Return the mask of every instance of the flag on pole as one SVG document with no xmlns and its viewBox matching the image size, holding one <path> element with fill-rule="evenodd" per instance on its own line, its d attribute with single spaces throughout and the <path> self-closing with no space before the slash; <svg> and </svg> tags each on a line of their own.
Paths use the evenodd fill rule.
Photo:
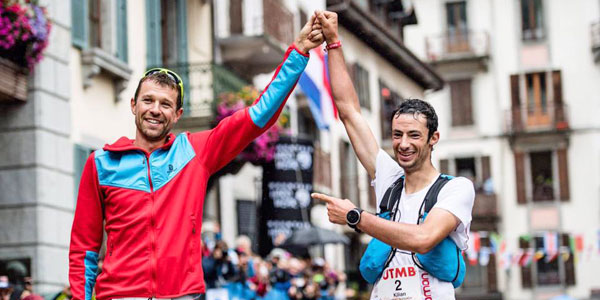
<svg viewBox="0 0 600 300">
<path fill-rule="evenodd" d="M 337 118 L 337 110 L 334 104 L 331 90 L 327 65 L 327 56 L 321 47 L 316 47 L 310 51 L 310 59 L 304 71 L 299 78 L 298 85 L 307 97 L 310 110 L 318 128 L 321 129 L 329 129 L 329 127 Z"/>
</svg>

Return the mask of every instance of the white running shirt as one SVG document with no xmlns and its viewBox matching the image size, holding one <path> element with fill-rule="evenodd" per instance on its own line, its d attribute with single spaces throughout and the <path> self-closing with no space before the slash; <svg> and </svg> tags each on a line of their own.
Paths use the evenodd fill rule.
<svg viewBox="0 0 600 300">
<path fill-rule="evenodd" d="M 434 207 L 446 210 L 454 215 L 460 220 L 460 225 L 449 235 L 461 250 L 467 250 L 468 233 L 472 218 L 471 214 L 475 195 L 473 183 L 465 177 L 456 177 L 450 181 L 441 189 Z M 397 162 L 384 151 L 380 149 L 376 159 L 376 173 L 372 185 L 375 189 L 378 208 L 386 191 L 404 172 Z M 404 223 L 417 224 L 418 212 L 426 194 L 437 178 L 428 184 L 429 185 L 421 190 L 411 194 L 406 194 L 405 189 L 402 190 L 399 206 L 399 212 L 396 216 L 396 221 Z M 440 281 L 430 275 L 419 269 L 415 266 L 419 271 L 419 277 L 421 284 L 421 295 L 423 300 L 440 300 L 455 299 L 453 283 Z M 414 265 L 410 252 L 398 249 L 388 267 Z M 371 295 L 371 300 L 380 300 L 377 294 L 379 281 L 376 282 Z M 422 278 L 428 278 L 429 287 L 427 287 L 427 280 L 423 281 Z"/>
</svg>

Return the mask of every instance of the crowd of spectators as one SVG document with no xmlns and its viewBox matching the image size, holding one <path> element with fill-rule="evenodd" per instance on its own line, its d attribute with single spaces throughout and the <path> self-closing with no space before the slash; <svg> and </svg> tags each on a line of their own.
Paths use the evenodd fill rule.
<svg viewBox="0 0 600 300">
<path fill-rule="evenodd" d="M 281 248 L 276 248 L 264 259 L 252 253 L 250 239 L 245 236 L 241 236 L 237 239 L 235 247 L 230 248 L 224 241 L 220 240 L 215 243 L 204 243 L 202 264 L 207 287 L 206 300 L 225 298 L 225 293 L 229 299 L 238 299 L 291 300 L 314 299 L 331 300 L 343 298 L 344 291 L 340 291 L 340 284 L 346 280 L 345 274 L 332 269 L 326 261 L 321 258 L 295 257 Z"/>
<path fill-rule="evenodd" d="M 328 300 L 345 299 L 345 288 L 346 274 L 333 270 L 323 258 L 297 257 L 282 249 L 276 247 L 265 259 L 252 252 L 251 241 L 247 236 L 239 236 L 234 247 L 229 247 L 224 240 L 208 240 L 203 243 L 202 252 L 202 265 L 207 290 L 205 300 L 220 300 L 224 299 L 239 300 L 307 300 L 311 299 Z M 0 274 L 0 300 L 66 300 L 71 299 L 71 294 L 68 286 L 54 294 L 41 296 L 33 292 L 33 282 L 31 277 L 26 277 L 27 272 L 24 266 L 18 266 L 18 272 L 9 276 Z"/>
</svg>

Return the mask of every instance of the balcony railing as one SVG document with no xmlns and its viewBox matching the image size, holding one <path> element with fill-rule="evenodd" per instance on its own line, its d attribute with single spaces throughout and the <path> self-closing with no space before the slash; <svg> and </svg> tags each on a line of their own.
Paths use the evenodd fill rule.
<svg viewBox="0 0 600 300">
<path fill-rule="evenodd" d="M 448 33 L 435 36 L 426 37 L 426 51 L 428 59 L 431 62 L 446 60 L 454 60 L 470 58 L 485 57 L 489 56 L 489 37 L 487 32 L 469 32 L 462 33 Z"/>
<path fill-rule="evenodd" d="M 493 218 L 498 216 L 497 201 L 497 195 L 493 193 L 492 194 L 488 194 L 481 192 L 476 193 L 472 214 L 474 218 Z"/>
<path fill-rule="evenodd" d="M 546 106 L 532 106 L 511 108 L 505 112 L 506 133 L 511 134 L 534 132 L 548 132 L 565 131 L 569 129 L 568 106 L 564 104 L 560 105 L 547 104 Z"/>
<path fill-rule="evenodd" d="M 600 62 L 600 22 L 596 22 L 591 25 L 591 41 L 592 51 L 594 56 L 595 62 Z"/>
<path fill-rule="evenodd" d="M 212 117 L 214 101 L 222 92 L 236 92 L 249 83 L 241 79 L 234 73 L 219 65 L 212 63 L 193 63 L 191 64 L 182 64 L 167 66 L 163 66 L 176 72 L 181 76 L 184 83 L 185 90 L 184 113 L 184 117 Z"/>
</svg>

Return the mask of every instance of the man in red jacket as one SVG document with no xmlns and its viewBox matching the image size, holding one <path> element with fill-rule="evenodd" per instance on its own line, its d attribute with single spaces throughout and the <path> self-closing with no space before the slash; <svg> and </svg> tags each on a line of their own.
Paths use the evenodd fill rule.
<svg viewBox="0 0 600 300">
<path fill-rule="evenodd" d="M 131 105 L 137 129 L 134 141 L 123 136 L 114 143 L 92 153 L 85 164 L 81 180 L 72 230 L 69 257 L 69 278 L 74 299 L 91 299 L 94 289 L 98 300 L 121 298 L 188 298 L 206 292 L 201 263 L 201 230 L 203 206 L 207 182 L 210 176 L 229 162 L 253 140 L 269 128 L 277 119 L 287 99 L 308 61 L 308 51 L 322 44 L 323 38 L 319 24 L 314 24 L 314 16 L 302 29 L 294 44 L 288 48 L 283 62 L 276 70 L 272 80 L 252 106 L 236 113 L 220 122 L 214 129 L 196 133 L 183 133 L 176 136 L 169 132 L 182 115 L 183 85 L 178 75 L 166 69 L 149 70 L 140 81 Z M 97 276 L 98 255 L 103 241 L 103 228 L 107 234 L 107 250 L 101 273 Z"/>
</svg>

